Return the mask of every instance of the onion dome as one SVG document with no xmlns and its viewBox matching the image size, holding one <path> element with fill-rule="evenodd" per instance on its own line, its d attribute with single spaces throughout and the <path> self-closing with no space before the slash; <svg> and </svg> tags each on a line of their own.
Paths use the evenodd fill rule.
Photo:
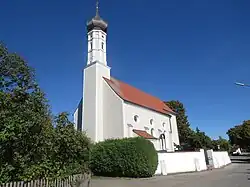
<svg viewBox="0 0 250 187">
<path fill-rule="evenodd" d="M 95 17 L 92 18 L 87 24 L 87 31 L 89 32 L 93 30 L 94 29 L 98 30 L 102 30 L 103 32 L 107 33 L 107 29 L 108 25 L 107 22 L 106 22 L 100 17 L 99 12 L 99 7 L 98 2 L 97 0 L 96 9 L 96 13 Z"/>
</svg>

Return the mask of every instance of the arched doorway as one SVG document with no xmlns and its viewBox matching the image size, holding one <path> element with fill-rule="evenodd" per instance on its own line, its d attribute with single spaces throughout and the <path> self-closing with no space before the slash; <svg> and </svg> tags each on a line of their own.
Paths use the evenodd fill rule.
<svg viewBox="0 0 250 187">
<path fill-rule="evenodd" d="M 160 140 L 161 148 L 162 150 L 166 150 L 166 138 L 164 133 L 162 133 L 159 138 Z"/>
</svg>

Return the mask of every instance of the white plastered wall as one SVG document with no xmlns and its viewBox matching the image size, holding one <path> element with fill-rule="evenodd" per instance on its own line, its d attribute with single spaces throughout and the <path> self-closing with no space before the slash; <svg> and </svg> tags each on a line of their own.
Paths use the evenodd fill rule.
<svg viewBox="0 0 250 187">
<path fill-rule="evenodd" d="M 158 153 L 158 165 L 157 169 L 155 173 L 157 175 L 165 175 L 173 173 L 191 172 L 198 171 L 202 171 L 207 169 L 203 148 L 202 150 L 201 148 L 200 152 L 184 152 L 164 153 Z"/>
<path fill-rule="evenodd" d="M 91 139 L 93 142 L 103 141 L 103 117 L 104 111 L 103 113 L 104 106 L 103 108 L 103 103 L 104 97 L 103 99 L 104 82 L 103 77 L 110 78 L 110 69 L 109 67 L 102 64 L 102 63 L 97 62 L 93 64 L 84 69 L 84 89 L 83 93 L 84 97 L 83 102 L 83 129 Z"/>
<path fill-rule="evenodd" d="M 103 96 L 103 113 L 104 111 L 103 119 L 104 129 L 103 127 L 104 133 L 103 139 L 118 138 L 123 138 L 124 131 L 123 124 L 123 101 L 112 89 L 107 83 L 104 79 Z"/>
<path fill-rule="evenodd" d="M 179 140 L 177 127 L 176 118 L 174 115 L 171 115 L 171 123 L 172 131 L 170 131 L 170 124 L 169 120 L 170 116 L 142 107 L 131 103 L 126 102 L 125 101 L 123 105 L 124 115 L 124 137 L 128 137 L 130 133 L 127 131 L 134 129 L 141 130 L 145 130 L 150 134 L 151 134 L 151 130 L 153 127 L 154 134 L 153 132 L 154 137 L 159 138 L 160 132 L 164 132 L 165 130 L 166 142 L 166 147 L 168 151 L 174 151 L 174 148 L 173 143 L 179 144 Z M 154 143 L 156 148 L 156 149 L 160 150 L 160 142 L 156 143 Z M 138 120 L 137 122 L 134 120 L 134 116 L 138 116 Z M 154 120 L 152 124 L 150 124 L 150 120 Z M 132 126 L 132 128 L 128 128 L 128 124 Z"/>
</svg>

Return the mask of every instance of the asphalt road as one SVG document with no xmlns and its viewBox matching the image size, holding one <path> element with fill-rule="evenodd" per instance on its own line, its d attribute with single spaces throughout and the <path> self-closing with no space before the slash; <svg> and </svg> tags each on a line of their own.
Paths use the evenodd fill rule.
<svg viewBox="0 0 250 187">
<path fill-rule="evenodd" d="M 211 171 L 183 174 L 155 177 L 148 179 L 118 179 L 104 178 L 96 179 L 92 180 L 91 187 L 108 187 L 112 186 L 117 187 L 172 187 L 250 187 L 250 162 L 248 162 L 249 157 L 244 160 L 241 156 L 241 158 L 234 158 L 234 163 L 224 168 L 219 169 L 215 169 Z M 237 161 L 240 160 L 240 162 Z"/>
</svg>

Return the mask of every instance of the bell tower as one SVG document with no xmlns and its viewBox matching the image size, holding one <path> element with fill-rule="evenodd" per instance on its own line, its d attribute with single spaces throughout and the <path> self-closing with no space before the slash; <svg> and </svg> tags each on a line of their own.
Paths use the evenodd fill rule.
<svg viewBox="0 0 250 187">
<path fill-rule="evenodd" d="M 97 0 L 96 7 L 96 14 L 87 24 L 88 49 L 88 53 L 87 64 L 84 70 L 83 84 L 83 100 L 82 123 L 82 128 L 87 134 L 93 142 L 103 141 L 103 106 L 104 92 L 103 94 L 104 81 L 103 77 L 110 79 L 110 67 L 107 66 L 107 55 L 106 48 L 107 32 L 108 24 L 100 17 L 99 12 L 99 4 L 98 0 Z"/>
<path fill-rule="evenodd" d="M 88 58 L 87 65 L 89 65 L 97 61 L 103 64 L 103 65 L 107 65 L 106 48 L 107 29 L 108 25 L 105 21 L 102 20 L 99 14 L 99 3 L 97 0 L 96 7 L 96 14 L 94 18 L 92 18 L 92 20 L 87 23 L 88 41 Z"/>
</svg>

